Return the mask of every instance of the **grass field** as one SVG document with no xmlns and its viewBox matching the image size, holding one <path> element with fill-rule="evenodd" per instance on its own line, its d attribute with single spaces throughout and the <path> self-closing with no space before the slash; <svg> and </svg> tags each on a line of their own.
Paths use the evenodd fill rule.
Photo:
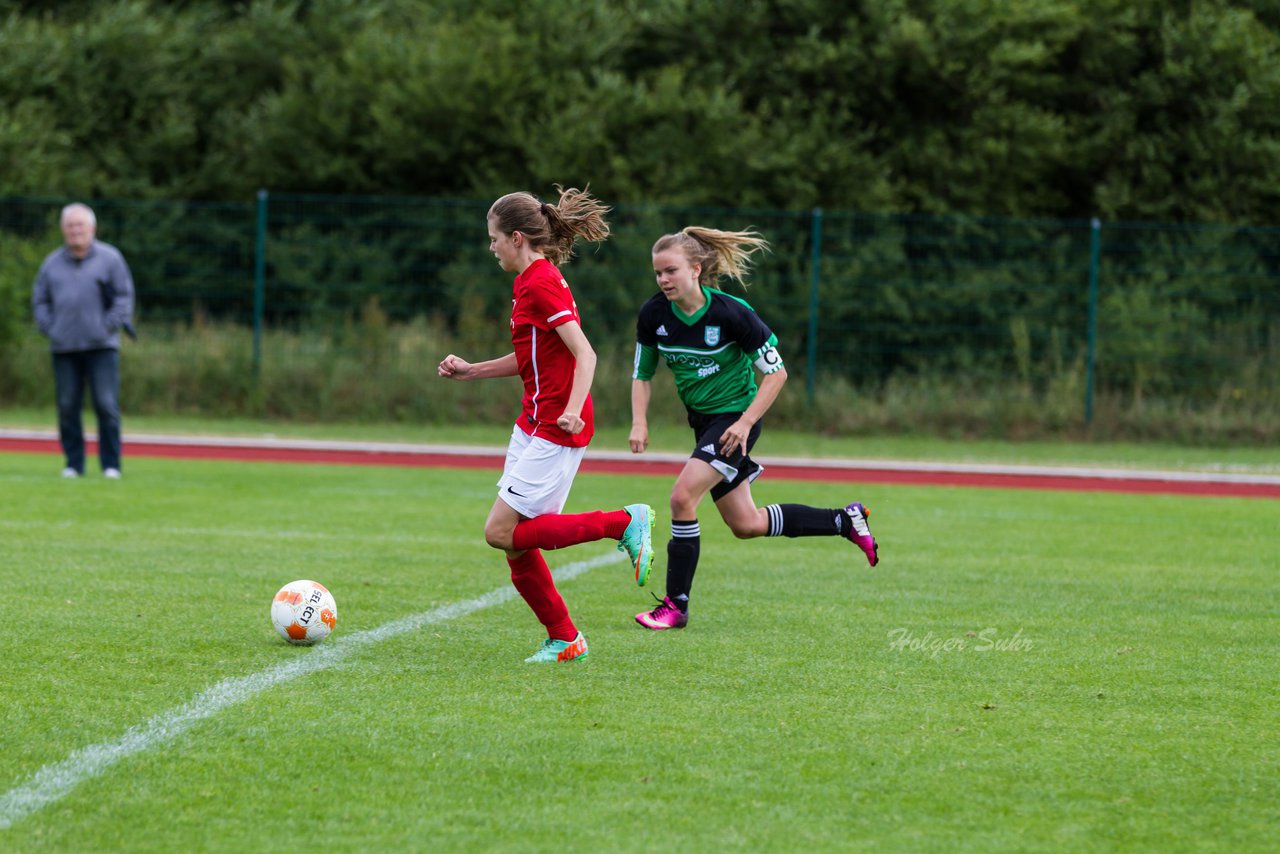
<svg viewBox="0 0 1280 854">
<path fill-rule="evenodd" d="M 703 552 L 688 630 L 648 634 L 631 620 L 649 601 L 609 542 L 549 553 L 549 563 L 577 575 L 560 586 L 592 649 L 587 661 L 555 667 L 523 664 L 543 635 L 523 602 L 507 597 L 506 564 L 480 538 L 496 472 L 130 459 L 125 481 L 59 480 L 55 457 L 13 454 L 0 460 L 0 851 L 573 850 L 1028 850 L 1067 851 L 1272 850 L 1280 821 L 1277 605 L 1280 507 L 1275 501 L 991 490 L 758 482 L 756 499 L 837 506 L 856 496 L 872 505 L 883 562 L 870 570 L 847 543 L 828 539 L 735 541 L 704 507 Z M 268 624 L 269 598 L 281 584 L 300 576 L 322 580 L 338 597 L 337 632 L 312 650 L 286 646 Z M 659 542 L 666 542 L 666 479 L 581 475 L 567 511 L 645 500 L 660 508 Z"/>
</svg>

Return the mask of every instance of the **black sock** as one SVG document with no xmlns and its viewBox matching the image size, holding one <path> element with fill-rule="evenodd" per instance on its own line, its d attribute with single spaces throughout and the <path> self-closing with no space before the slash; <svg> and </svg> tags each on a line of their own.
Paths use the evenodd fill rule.
<svg viewBox="0 0 1280 854">
<path fill-rule="evenodd" d="M 683 610 L 687 610 L 689 596 L 700 553 L 700 529 L 698 520 L 688 521 L 672 521 L 672 538 L 668 543 L 667 596 Z"/>
<path fill-rule="evenodd" d="M 766 507 L 769 518 L 767 536 L 778 536 L 795 537 L 840 535 L 842 531 L 842 515 L 844 511 L 840 509 L 826 509 L 797 504 L 773 504 Z"/>
</svg>

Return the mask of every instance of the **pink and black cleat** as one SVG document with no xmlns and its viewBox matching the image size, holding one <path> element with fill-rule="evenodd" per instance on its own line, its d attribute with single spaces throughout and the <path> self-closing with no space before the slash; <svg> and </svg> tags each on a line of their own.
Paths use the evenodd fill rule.
<svg viewBox="0 0 1280 854">
<path fill-rule="evenodd" d="M 878 545 L 870 531 L 868 523 L 870 514 L 870 509 L 858 502 L 852 502 L 845 507 L 848 525 L 843 534 L 863 552 L 871 566 L 876 566 L 878 562 Z"/>
<path fill-rule="evenodd" d="M 653 630 L 678 629 L 687 626 L 688 616 L 686 612 L 680 610 L 669 597 L 664 597 L 655 609 L 635 615 L 636 621 L 644 627 Z"/>
</svg>

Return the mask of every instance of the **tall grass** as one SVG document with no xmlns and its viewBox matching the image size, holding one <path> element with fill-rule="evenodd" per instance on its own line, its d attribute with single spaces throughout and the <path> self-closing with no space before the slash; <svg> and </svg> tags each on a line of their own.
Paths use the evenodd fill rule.
<svg viewBox="0 0 1280 854">
<path fill-rule="evenodd" d="M 517 378 L 463 384 L 438 379 L 434 368 L 451 351 L 475 362 L 510 351 L 502 324 L 462 323 L 460 332 L 450 332 L 442 321 L 424 318 L 392 325 L 373 303 L 358 320 L 348 317 L 329 328 L 271 329 L 263 333 L 257 365 L 250 328 L 198 318 L 193 323 L 147 324 L 140 342 L 126 342 L 122 352 L 122 405 L 129 414 L 267 418 L 307 422 L 448 424 L 505 421 L 515 416 L 521 392 Z M 1280 440 L 1280 403 L 1273 392 L 1228 388 L 1209 404 L 1101 393 L 1095 399 L 1093 423 L 1084 424 L 1084 370 L 1080 364 L 1061 365 L 1045 383 L 1033 384 L 1020 377 L 902 375 L 875 389 L 859 387 L 846 378 L 822 376 L 810 405 L 800 358 L 792 356 L 790 384 L 768 415 L 771 425 L 829 435 L 915 435 L 962 439 L 1158 440 L 1193 445 L 1267 445 Z M 2 358 L 0 404 L 48 407 L 53 405 L 51 366 L 42 338 L 25 336 Z M 602 427 L 630 424 L 631 343 L 594 341 L 600 357 L 593 389 L 597 421 Z M 656 423 L 682 423 L 684 415 L 666 371 L 658 371 L 649 418 Z"/>
</svg>

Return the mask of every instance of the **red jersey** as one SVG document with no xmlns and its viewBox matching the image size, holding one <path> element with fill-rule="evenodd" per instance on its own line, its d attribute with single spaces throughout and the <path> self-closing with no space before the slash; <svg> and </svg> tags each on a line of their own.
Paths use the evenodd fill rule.
<svg viewBox="0 0 1280 854">
<path fill-rule="evenodd" d="M 588 444 L 594 433 L 592 399 L 587 395 L 581 414 L 585 427 L 579 434 L 569 434 L 556 425 L 557 418 L 564 412 L 572 388 L 576 359 L 555 330 L 559 326 L 571 321 L 581 322 L 573 296 L 560 271 L 547 259 L 537 259 L 516 278 L 514 284 L 511 335 L 520 375 L 524 383 L 523 412 L 516 423 L 528 434 L 568 447 L 582 447 Z"/>
</svg>

